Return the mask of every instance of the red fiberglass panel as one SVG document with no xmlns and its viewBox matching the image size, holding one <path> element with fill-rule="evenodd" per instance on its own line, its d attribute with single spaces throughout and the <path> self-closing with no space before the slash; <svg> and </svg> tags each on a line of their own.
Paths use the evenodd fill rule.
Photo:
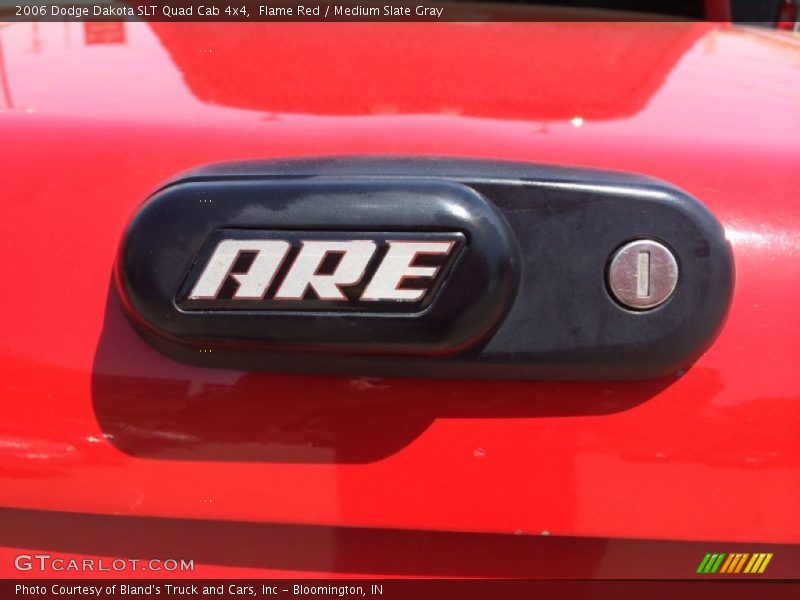
<svg viewBox="0 0 800 600">
<path fill-rule="evenodd" d="M 800 48 L 792 35 L 692 24 L 354 24 L 230 24 L 213 26 L 125 23 L 118 32 L 89 35 L 79 23 L 15 23 L 0 29 L 2 64 L 0 119 L 0 280 L 4 312 L 0 340 L 0 505 L 12 509 L 230 521 L 423 530 L 754 542 L 800 542 L 800 337 L 797 305 L 800 298 L 800 149 Z M 672 379 L 636 383 L 475 382 L 313 377 L 194 368 L 172 362 L 142 342 L 124 319 L 110 286 L 112 265 L 125 222 L 154 186 L 181 170 L 221 160 L 336 154 L 429 154 L 493 158 L 617 169 L 659 177 L 688 191 L 709 206 L 726 228 L 736 260 L 736 288 L 730 315 L 719 339 L 692 369 Z M 7 544 L 22 543 L 9 526 Z"/>
<path fill-rule="evenodd" d="M 202 101 L 250 110 L 338 115 L 447 112 L 468 116 L 492 116 L 502 113 L 506 118 L 554 120 L 571 119 L 576 113 L 592 119 L 614 119 L 640 111 L 686 50 L 710 27 L 700 23 L 684 27 L 653 28 L 647 23 L 610 23 L 603 27 L 564 27 L 555 23 L 526 27 L 510 24 L 487 27 L 480 23 L 453 24 L 444 38 L 436 25 L 418 24 L 413 36 L 402 35 L 403 28 L 388 29 L 343 23 L 331 28 L 322 22 L 299 30 L 293 27 L 275 28 L 269 34 L 269 47 L 265 46 L 264 31 L 253 27 L 223 31 L 215 24 L 196 23 L 177 28 L 164 23 L 153 23 L 154 30 L 182 73 L 189 88 Z M 196 52 L 196 40 L 213 41 L 213 52 Z"/>
</svg>

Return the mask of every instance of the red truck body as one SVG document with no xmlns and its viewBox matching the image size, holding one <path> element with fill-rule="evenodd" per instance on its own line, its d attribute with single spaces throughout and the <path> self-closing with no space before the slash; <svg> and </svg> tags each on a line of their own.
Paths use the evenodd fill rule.
<svg viewBox="0 0 800 600">
<path fill-rule="evenodd" d="M 0 287 L 3 291 L 0 371 L 0 574 L 14 575 L 11 557 L 32 549 L 104 556 L 194 554 L 197 576 L 323 574 L 594 576 L 688 576 L 683 567 L 661 559 L 636 560 L 672 543 L 798 544 L 800 535 L 800 40 L 796 35 L 708 23 L 530 23 L 166 24 L 16 23 L 0 28 Z M 713 346 L 692 368 L 672 378 L 634 382 L 469 381 L 310 376 L 197 368 L 174 362 L 144 344 L 124 317 L 112 287 L 114 258 L 127 220 L 152 190 L 179 171 L 217 161 L 256 158 L 386 154 L 458 156 L 602 168 L 654 176 L 682 188 L 704 203 L 724 225 L 735 256 L 735 292 L 727 322 Z M 220 544 L 244 549 L 230 554 L 213 549 Z"/>
</svg>

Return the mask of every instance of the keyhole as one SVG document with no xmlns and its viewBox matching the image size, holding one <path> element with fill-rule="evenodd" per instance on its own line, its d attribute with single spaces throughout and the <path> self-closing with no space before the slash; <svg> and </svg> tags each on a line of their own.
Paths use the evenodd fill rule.
<svg viewBox="0 0 800 600">
<path fill-rule="evenodd" d="M 650 296 L 650 251 L 641 251 L 638 253 L 637 274 L 637 298 L 646 298 Z"/>
</svg>

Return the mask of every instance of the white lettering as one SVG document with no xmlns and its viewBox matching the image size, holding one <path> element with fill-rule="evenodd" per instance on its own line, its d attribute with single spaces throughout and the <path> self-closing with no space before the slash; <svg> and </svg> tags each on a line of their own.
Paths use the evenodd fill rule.
<svg viewBox="0 0 800 600">
<path fill-rule="evenodd" d="M 433 278 L 438 271 L 438 267 L 421 267 L 413 265 L 418 255 L 424 254 L 437 255 L 448 255 L 453 246 L 453 242 L 417 242 L 389 241 L 389 250 L 360 300 L 375 301 L 391 300 L 400 301 L 417 301 L 425 294 L 426 289 L 403 289 L 399 287 L 404 279 L 412 277 L 417 278 Z"/>
<path fill-rule="evenodd" d="M 310 286 L 321 300 L 347 300 L 339 287 L 357 284 L 363 276 L 366 268 L 375 251 L 376 244 L 368 240 L 358 240 L 354 241 L 305 241 L 295 261 L 274 298 L 278 300 L 301 300 Z M 332 274 L 317 274 L 324 260 L 330 253 L 343 253 Z"/>
<path fill-rule="evenodd" d="M 262 299 L 290 247 L 288 242 L 281 240 L 224 240 L 218 244 L 211 258 L 191 291 L 188 299 L 215 299 L 221 287 L 229 275 L 241 285 L 233 295 L 234 299 Z M 242 252 L 255 252 L 256 256 L 246 273 L 229 273 Z"/>
</svg>

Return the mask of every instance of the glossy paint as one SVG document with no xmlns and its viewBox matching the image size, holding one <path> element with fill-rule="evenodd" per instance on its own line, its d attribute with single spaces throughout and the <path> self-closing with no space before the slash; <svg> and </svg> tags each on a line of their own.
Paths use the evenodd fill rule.
<svg viewBox="0 0 800 600">
<path fill-rule="evenodd" d="M 209 558 L 211 564 L 309 572 L 382 572 L 379 563 L 341 563 L 348 543 L 324 541 L 353 526 L 377 532 L 363 543 L 381 546 L 395 530 L 545 535 L 579 538 L 800 543 L 800 210 L 800 39 L 795 35 L 708 24 L 495 23 L 387 24 L 122 24 L 98 32 L 93 24 L 19 23 L 0 27 L 0 323 L 0 506 L 5 507 L 0 546 L 26 548 L 18 523 L 53 523 L 48 544 L 69 552 L 49 515 L 78 513 L 208 521 L 261 523 L 261 535 L 282 541 L 268 526 L 317 527 L 309 544 L 320 560 L 240 562 Z M 729 318 L 718 340 L 693 368 L 670 379 L 637 383 L 473 382 L 314 377 L 191 368 L 162 357 L 137 337 L 123 316 L 110 282 L 121 231 L 135 208 L 161 181 L 185 169 L 220 160 L 336 154 L 417 154 L 497 158 L 632 171 L 665 179 L 705 202 L 725 226 L 736 260 L 736 290 Z M 475 547 L 458 537 L 433 548 L 472 548 L 481 575 L 520 573 L 477 558 L 492 542 L 481 536 Z M 578 576 L 601 574 L 599 554 L 585 562 Z M 406 557 L 391 574 L 426 571 Z M 159 535 L 180 535 L 180 530 L 152 527 L 152 553 Z M 240 572 L 210 566 L 205 575 Z M 468 561 L 449 573 L 470 575 Z M 103 544 L 76 552 L 112 552 Z M 431 538 L 422 535 L 410 545 L 424 547 Z M 504 545 L 497 556 L 520 556 Z"/>
</svg>

